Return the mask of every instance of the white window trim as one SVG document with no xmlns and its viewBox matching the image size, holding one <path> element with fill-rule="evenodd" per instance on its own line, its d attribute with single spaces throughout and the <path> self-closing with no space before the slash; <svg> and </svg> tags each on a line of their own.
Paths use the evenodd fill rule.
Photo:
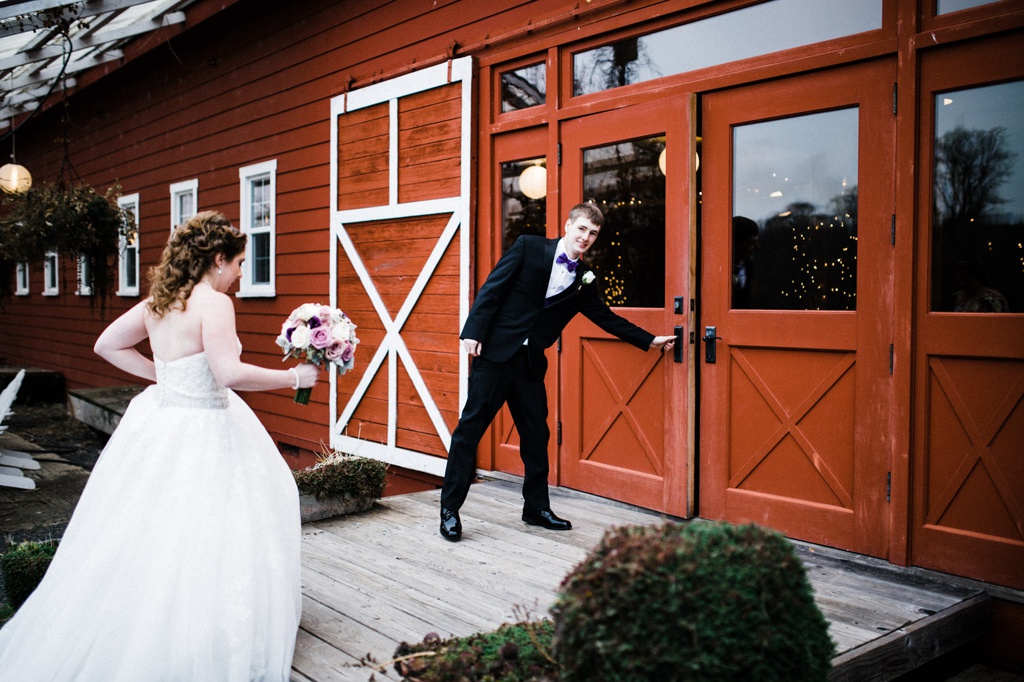
<svg viewBox="0 0 1024 682">
<path fill-rule="evenodd" d="M 83 273 L 88 266 L 87 256 L 84 254 L 79 254 L 75 264 L 77 264 L 76 273 L 77 284 L 76 295 L 81 296 L 90 296 L 93 294 L 92 287 L 84 282 Z"/>
<path fill-rule="evenodd" d="M 47 296 L 55 296 L 59 295 L 59 254 L 55 251 L 50 250 L 45 253 L 43 263 L 43 288 L 42 295 Z M 52 278 L 53 286 L 49 285 Z"/>
<path fill-rule="evenodd" d="M 16 266 L 16 274 L 15 295 L 26 296 L 30 294 L 30 271 L 28 262 L 19 262 Z"/>
<path fill-rule="evenodd" d="M 118 261 L 118 288 L 116 295 L 126 297 L 136 297 L 140 295 L 140 270 L 139 245 L 140 235 L 139 204 L 139 193 L 118 197 L 118 206 L 123 209 L 130 209 L 135 218 L 136 230 L 136 239 L 134 247 L 135 255 L 134 277 L 135 285 L 130 288 L 127 284 L 127 265 L 124 257 L 128 246 L 127 237 L 122 234 L 119 238 Z"/>
<path fill-rule="evenodd" d="M 170 230 L 173 232 L 175 228 L 191 216 L 185 216 L 179 215 L 177 197 L 182 195 L 192 193 L 194 211 L 198 211 L 198 178 L 171 184 L 170 187 L 170 194 L 171 200 L 170 215 L 171 219 Z"/>
<path fill-rule="evenodd" d="M 240 228 L 247 234 L 251 234 L 251 205 L 249 199 L 250 182 L 262 176 L 269 176 L 270 225 L 259 229 L 259 233 L 269 233 L 270 265 L 270 283 L 253 283 L 255 263 L 252 253 L 253 240 L 249 238 L 246 248 L 246 258 L 239 290 L 235 295 L 239 297 L 272 297 L 276 295 L 276 183 L 277 159 L 239 168 L 240 188 Z"/>
</svg>

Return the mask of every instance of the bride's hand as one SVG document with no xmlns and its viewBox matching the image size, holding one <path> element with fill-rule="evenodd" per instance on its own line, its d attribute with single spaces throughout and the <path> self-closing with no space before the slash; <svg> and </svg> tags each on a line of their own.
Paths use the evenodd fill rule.
<svg viewBox="0 0 1024 682">
<path fill-rule="evenodd" d="M 303 363 L 293 367 L 298 377 L 298 388 L 309 388 L 315 386 L 319 373 L 319 369 L 314 365 L 307 363 Z"/>
</svg>

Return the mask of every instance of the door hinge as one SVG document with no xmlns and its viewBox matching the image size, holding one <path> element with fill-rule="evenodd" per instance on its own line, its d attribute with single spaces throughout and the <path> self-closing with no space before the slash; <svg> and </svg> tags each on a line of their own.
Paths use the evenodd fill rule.
<svg viewBox="0 0 1024 682">
<path fill-rule="evenodd" d="M 894 369 L 894 345 L 890 343 L 889 350 L 889 372 L 892 376 Z"/>
<path fill-rule="evenodd" d="M 559 141 L 557 144 L 557 166 L 562 166 L 562 145 Z"/>
<path fill-rule="evenodd" d="M 562 422 L 558 420 L 557 425 L 557 444 L 560 445 L 562 444 Z"/>
<path fill-rule="evenodd" d="M 892 214 L 891 219 L 891 244 L 894 245 L 896 244 L 896 218 L 895 214 Z"/>
<path fill-rule="evenodd" d="M 898 84 L 894 82 L 893 87 L 893 91 L 892 97 L 893 101 L 892 106 L 892 113 L 896 116 L 898 109 Z"/>
<path fill-rule="evenodd" d="M 891 472 L 887 472 L 886 491 L 886 501 L 887 503 L 891 501 Z"/>
</svg>

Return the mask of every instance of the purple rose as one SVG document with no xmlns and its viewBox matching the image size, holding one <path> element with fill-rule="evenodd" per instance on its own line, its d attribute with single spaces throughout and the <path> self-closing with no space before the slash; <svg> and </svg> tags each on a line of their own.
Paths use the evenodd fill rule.
<svg viewBox="0 0 1024 682">
<path fill-rule="evenodd" d="M 322 323 L 318 317 L 314 315 L 314 316 L 310 317 L 307 322 L 308 326 L 312 329 L 319 328 Z"/>
<path fill-rule="evenodd" d="M 348 363 L 354 356 L 355 348 L 351 343 L 347 342 L 342 342 L 344 347 L 341 355 L 341 359 L 344 363 Z"/>
<path fill-rule="evenodd" d="M 310 343 L 314 348 L 323 349 L 331 345 L 332 340 L 330 330 L 327 326 L 319 326 L 312 329 L 310 337 Z"/>
</svg>

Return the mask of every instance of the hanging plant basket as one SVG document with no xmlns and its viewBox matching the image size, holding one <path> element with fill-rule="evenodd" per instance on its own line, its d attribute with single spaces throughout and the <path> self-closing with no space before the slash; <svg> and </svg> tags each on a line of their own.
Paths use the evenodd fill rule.
<svg viewBox="0 0 1024 682">
<path fill-rule="evenodd" d="M 87 184 L 73 185 L 64 181 L 36 185 L 22 193 L 4 194 L 0 200 L 0 291 L 5 297 L 10 295 L 11 273 L 18 262 L 40 263 L 48 251 L 56 251 L 63 255 L 74 257 L 83 256 L 87 262 L 85 286 L 90 287 L 101 308 L 116 283 L 116 258 L 121 236 L 130 237 L 135 231 L 135 221 L 131 213 L 118 206 L 116 199 L 122 193 L 118 183 L 101 194 Z"/>
</svg>

